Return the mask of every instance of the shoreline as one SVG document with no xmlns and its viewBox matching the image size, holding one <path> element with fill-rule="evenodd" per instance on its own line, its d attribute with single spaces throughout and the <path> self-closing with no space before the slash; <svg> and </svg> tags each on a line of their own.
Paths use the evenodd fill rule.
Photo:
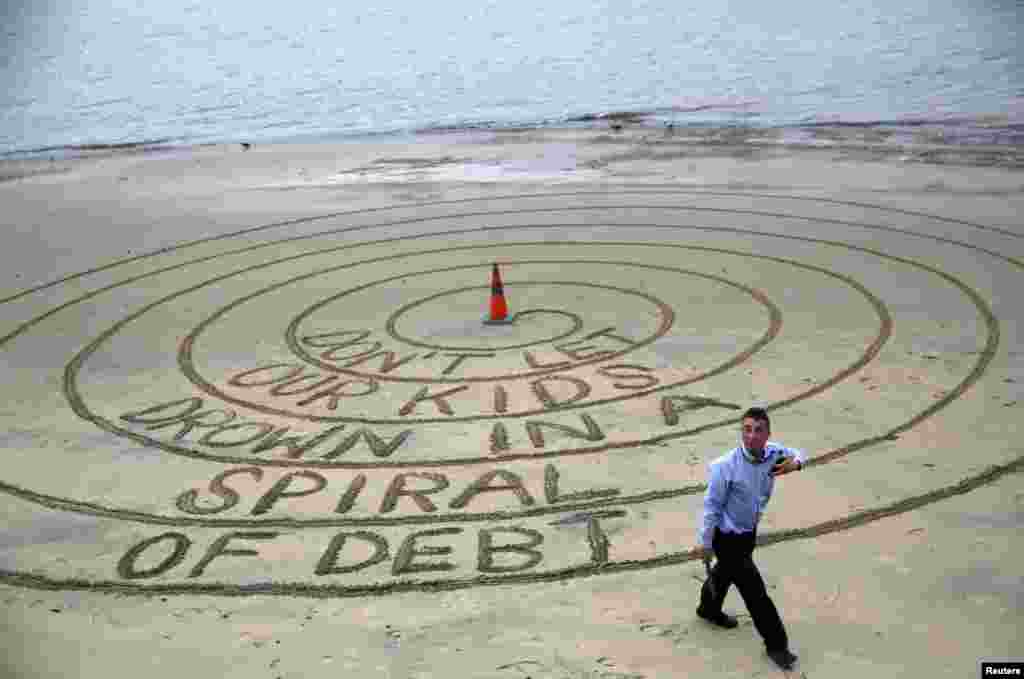
<svg viewBox="0 0 1024 679">
<path fill-rule="evenodd" d="M 798 121 L 771 121 L 743 115 L 725 119 L 679 119 L 679 115 L 739 109 L 743 104 L 721 104 L 631 111 L 627 110 L 575 115 L 560 119 L 501 123 L 494 121 L 477 121 L 388 130 L 285 135 L 262 138 L 236 134 L 215 138 L 190 140 L 164 137 L 150 139 L 88 142 L 14 148 L 0 152 L 0 162 L 51 156 L 62 159 L 97 153 L 141 152 L 238 144 L 285 145 L 366 143 L 414 143 L 418 138 L 455 134 L 497 134 L 560 132 L 620 132 L 641 130 L 650 133 L 664 131 L 671 134 L 708 139 L 719 137 L 758 137 L 795 147 L 816 144 L 862 142 L 884 147 L 926 144 L 943 146 L 1000 148 L 1024 146 L 1024 122 L 1006 114 L 965 114 L 930 117 L 920 116 L 869 119 L 832 117 Z"/>
<path fill-rule="evenodd" d="M 104 145 L 92 144 L 29 154 L 0 156 L 0 185 L 72 172 L 102 161 L 134 162 L 241 153 L 251 154 L 252 162 L 259 166 L 258 154 L 271 153 L 282 158 L 315 156 L 358 157 L 384 154 L 360 169 L 364 177 L 374 173 L 395 180 L 428 179 L 422 172 L 432 167 L 453 170 L 434 179 L 477 182 L 508 178 L 509 164 L 501 160 L 502 150 L 538 148 L 544 160 L 523 160 L 510 169 L 517 178 L 593 179 L 596 173 L 613 173 L 616 166 L 647 162 L 666 167 L 681 162 L 718 158 L 740 161 L 777 160 L 789 157 L 834 162 L 892 163 L 917 166 L 994 168 L 1014 171 L 1024 169 L 1024 143 L 967 143 L 951 141 L 929 126 L 913 126 L 910 139 L 893 131 L 853 123 L 812 125 L 796 128 L 765 128 L 730 126 L 653 127 L 645 124 L 626 123 L 620 127 L 526 127 L 510 129 L 470 128 L 433 129 L 410 135 L 385 135 L 313 142 L 171 144 L 161 141 Z M 306 174 L 307 183 L 315 178 Z"/>
</svg>

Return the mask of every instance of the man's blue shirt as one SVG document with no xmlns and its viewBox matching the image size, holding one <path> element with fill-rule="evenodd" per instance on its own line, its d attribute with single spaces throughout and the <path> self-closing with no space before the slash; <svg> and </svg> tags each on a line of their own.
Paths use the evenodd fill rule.
<svg viewBox="0 0 1024 679">
<path fill-rule="evenodd" d="M 775 463 L 782 457 L 793 457 L 803 465 L 807 461 L 802 451 L 771 442 L 767 442 L 761 462 L 753 462 L 748 459 L 741 445 L 708 464 L 709 479 L 703 505 L 703 518 L 699 533 L 699 541 L 706 549 L 711 550 L 715 528 L 732 533 L 748 533 L 754 531 L 771 496 L 775 478 L 770 473 Z"/>
</svg>

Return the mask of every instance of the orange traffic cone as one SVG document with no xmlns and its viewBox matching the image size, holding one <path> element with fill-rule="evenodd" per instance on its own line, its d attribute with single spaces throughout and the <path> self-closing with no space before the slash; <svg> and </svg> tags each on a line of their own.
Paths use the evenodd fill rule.
<svg viewBox="0 0 1024 679">
<path fill-rule="evenodd" d="M 484 324 L 509 324 L 513 322 L 508 316 L 508 310 L 506 300 L 504 295 L 503 286 L 497 263 L 494 263 L 492 270 L 491 294 L 490 303 L 490 311 L 489 318 L 484 320 Z"/>
</svg>

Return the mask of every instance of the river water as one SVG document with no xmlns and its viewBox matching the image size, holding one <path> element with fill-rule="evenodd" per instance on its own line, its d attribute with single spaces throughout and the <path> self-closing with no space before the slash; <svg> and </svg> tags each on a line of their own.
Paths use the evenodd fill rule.
<svg viewBox="0 0 1024 679">
<path fill-rule="evenodd" d="M 568 0 L 468 1 L 372 0 L 357 6 L 327 0 L 269 3 L 235 0 L 6 0 L 0 10 L 0 154 L 92 144 L 124 144 L 157 141 L 179 144 L 230 141 L 311 141 L 442 128 L 573 124 L 599 113 L 647 111 L 651 123 L 775 126 L 940 123 L 960 132 L 961 141 L 1024 142 L 1024 3 L 1019 0 L 833 0 L 719 1 L 673 0 Z"/>
</svg>

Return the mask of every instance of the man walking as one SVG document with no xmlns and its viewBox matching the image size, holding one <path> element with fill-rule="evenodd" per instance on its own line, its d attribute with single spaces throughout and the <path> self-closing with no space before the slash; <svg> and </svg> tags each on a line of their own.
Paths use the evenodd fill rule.
<svg viewBox="0 0 1024 679">
<path fill-rule="evenodd" d="M 757 525 L 773 491 L 775 477 L 802 469 L 806 459 L 802 452 L 768 441 L 771 421 L 763 408 L 751 408 L 743 414 L 741 429 L 741 445 L 709 464 L 709 479 L 703 505 L 703 517 L 699 535 L 700 547 L 708 576 L 702 588 L 698 616 L 720 627 L 735 628 L 738 620 L 722 611 L 722 606 L 730 585 L 735 584 L 765 645 L 768 656 L 783 670 L 791 670 L 798 657 L 790 652 L 785 628 L 752 556 L 755 545 Z M 713 556 L 716 560 L 714 567 L 709 567 Z"/>
</svg>

